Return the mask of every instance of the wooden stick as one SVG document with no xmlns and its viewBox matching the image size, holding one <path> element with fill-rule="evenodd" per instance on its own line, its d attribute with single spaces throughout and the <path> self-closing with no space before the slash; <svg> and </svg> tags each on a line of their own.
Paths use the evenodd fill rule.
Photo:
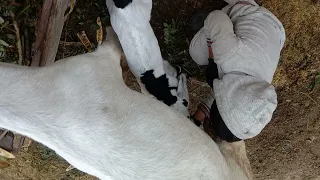
<svg viewBox="0 0 320 180">
<path fill-rule="evenodd" d="M 44 0 L 39 20 L 37 21 L 36 38 L 35 45 L 34 54 L 31 66 L 44 66 L 49 65 L 54 63 L 56 54 L 58 49 L 60 39 L 64 23 L 65 18 L 64 16 L 65 12 L 68 8 L 69 0 Z"/>
<path fill-rule="evenodd" d="M 8 130 L 4 130 L 4 132 L 2 132 L 0 136 L 0 140 L 2 140 L 9 131 Z"/>
</svg>

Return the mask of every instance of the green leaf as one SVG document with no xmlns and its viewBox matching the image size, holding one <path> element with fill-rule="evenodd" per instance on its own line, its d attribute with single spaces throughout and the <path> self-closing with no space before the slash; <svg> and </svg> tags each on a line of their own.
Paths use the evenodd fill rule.
<svg viewBox="0 0 320 180">
<path fill-rule="evenodd" d="M 3 58 L 4 57 L 6 53 L 4 47 L 0 45 L 0 58 Z"/>
<path fill-rule="evenodd" d="M 7 157 L 1 156 L 0 157 L 0 161 L 7 161 L 9 159 Z"/>
<path fill-rule="evenodd" d="M 10 45 L 8 43 L 1 39 L 0 40 L 0 46 L 3 46 L 8 47 Z"/>
<path fill-rule="evenodd" d="M 3 24 L 5 22 L 3 18 L 0 16 L 0 24 Z"/>
</svg>

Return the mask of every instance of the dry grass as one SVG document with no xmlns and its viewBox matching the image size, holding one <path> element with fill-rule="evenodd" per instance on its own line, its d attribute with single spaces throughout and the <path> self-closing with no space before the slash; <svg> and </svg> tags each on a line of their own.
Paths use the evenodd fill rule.
<svg viewBox="0 0 320 180">
<path fill-rule="evenodd" d="M 312 93 L 305 90 L 309 84 L 320 72 L 320 4 L 318 0 L 263 0 L 263 6 L 267 8 L 277 16 L 283 24 L 286 30 L 287 39 L 282 53 L 279 65 L 274 78 L 274 83 L 278 90 L 278 99 L 279 105 L 272 121 L 263 131 L 259 136 L 247 141 L 249 155 L 255 175 L 256 179 L 315 179 L 319 179 L 320 175 L 319 166 L 320 162 L 318 158 L 320 154 L 319 147 L 320 134 L 319 129 L 320 125 L 319 120 L 320 116 L 318 102 L 320 102 L 320 90 L 318 86 Z M 316 141 L 312 140 L 308 142 L 308 139 L 317 139 Z"/>
<path fill-rule="evenodd" d="M 301 85 L 301 83 L 305 83 L 316 74 L 320 72 L 320 3 L 315 3 L 315 1 L 309 0 L 265 0 L 262 4 L 277 16 L 283 24 L 286 30 L 287 40 L 281 56 L 281 62 L 276 73 L 274 82 L 277 87 L 287 87 L 291 85 Z"/>
</svg>

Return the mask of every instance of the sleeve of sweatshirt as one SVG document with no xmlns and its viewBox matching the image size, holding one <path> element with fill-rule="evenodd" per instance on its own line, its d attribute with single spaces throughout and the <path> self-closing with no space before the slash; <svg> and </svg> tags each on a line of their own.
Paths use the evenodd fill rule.
<svg viewBox="0 0 320 180">
<path fill-rule="evenodd" d="M 210 38 L 212 42 L 212 48 L 214 56 L 215 61 L 218 65 L 223 59 L 227 59 L 229 57 L 233 56 L 234 53 L 239 49 L 240 41 L 234 33 L 233 24 L 227 14 L 220 10 L 216 10 L 216 11 L 211 12 L 207 18 L 204 23 L 204 30 L 207 38 Z"/>
</svg>

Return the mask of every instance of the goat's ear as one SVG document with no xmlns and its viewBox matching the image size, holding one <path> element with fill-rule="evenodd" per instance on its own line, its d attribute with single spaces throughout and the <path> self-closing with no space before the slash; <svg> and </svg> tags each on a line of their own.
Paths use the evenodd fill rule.
<svg viewBox="0 0 320 180">
<path fill-rule="evenodd" d="M 177 77 L 177 73 L 176 68 L 175 68 L 171 65 L 170 64 L 168 61 L 164 60 L 163 61 L 163 67 L 166 74 L 175 78 Z"/>
<path fill-rule="evenodd" d="M 185 106 L 188 107 L 189 100 L 189 96 L 187 86 L 187 79 L 185 74 L 181 73 L 178 77 L 178 86 L 177 93 L 178 97 L 186 101 Z"/>
</svg>

